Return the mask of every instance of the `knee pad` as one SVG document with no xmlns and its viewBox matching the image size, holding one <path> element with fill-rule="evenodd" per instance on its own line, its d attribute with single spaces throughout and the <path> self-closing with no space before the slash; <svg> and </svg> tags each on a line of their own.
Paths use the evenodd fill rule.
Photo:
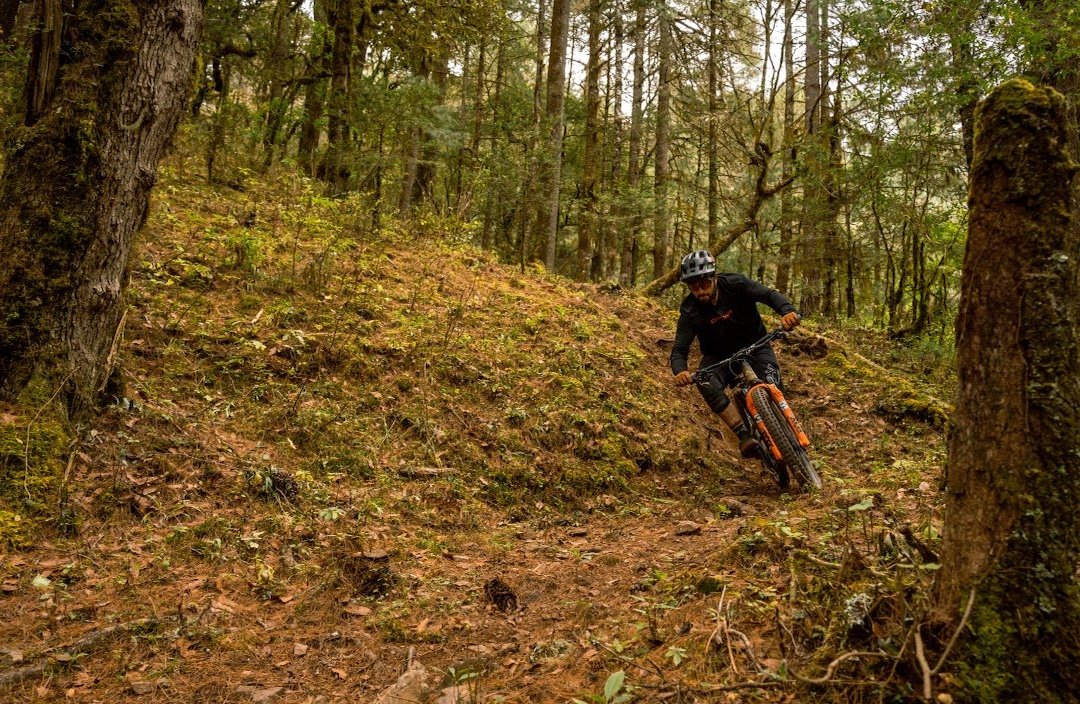
<svg viewBox="0 0 1080 704">
<path fill-rule="evenodd" d="M 723 386 L 717 385 L 706 387 L 698 386 L 702 396 L 712 411 L 718 414 L 723 412 L 731 402 L 724 390 Z"/>
</svg>

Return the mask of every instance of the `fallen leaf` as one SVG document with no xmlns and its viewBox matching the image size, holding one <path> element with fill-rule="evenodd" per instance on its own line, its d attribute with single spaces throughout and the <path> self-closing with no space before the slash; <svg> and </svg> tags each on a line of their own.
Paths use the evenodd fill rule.
<svg viewBox="0 0 1080 704">
<path fill-rule="evenodd" d="M 332 668 L 331 671 L 338 677 L 343 680 L 346 680 L 348 677 L 348 673 L 346 670 L 339 668 Z"/>
<path fill-rule="evenodd" d="M 130 684 L 130 688 L 133 693 L 137 695 L 143 695 L 148 694 L 153 691 L 153 685 L 151 682 L 143 681 L 132 681 Z"/>
<path fill-rule="evenodd" d="M 215 611 L 224 612 L 232 614 L 236 614 L 236 610 L 228 602 L 226 598 L 222 597 L 221 599 L 216 599 L 211 602 L 211 609 Z"/>
<path fill-rule="evenodd" d="M 677 526 L 674 533 L 679 536 L 686 536 L 697 535 L 701 533 L 702 529 L 700 525 L 692 521 L 682 521 Z"/>
<path fill-rule="evenodd" d="M 349 605 L 343 608 L 343 612 L 349 615 L 364 617 L 369 616 L 373 611 L 368 607 L 360 605 Z"/>
<path fill-rule="evenodd" d="M 280 686 L 270 687 L 259 687 L 248 685 L 242 685 L 237 688 L 237 692 L 243 694 L 247 694 L 253 702 L 260 703 L 269 701 L 276 697 L 284 688 Z"/>
<path fill-rule="evenodd" d="M 206 580 L 203 578 L 200 578 L 193 580 L 183 586 L 183 591 L 188 592 L 193 591 L 201 587 L 205 584 Z"/>
</svg>

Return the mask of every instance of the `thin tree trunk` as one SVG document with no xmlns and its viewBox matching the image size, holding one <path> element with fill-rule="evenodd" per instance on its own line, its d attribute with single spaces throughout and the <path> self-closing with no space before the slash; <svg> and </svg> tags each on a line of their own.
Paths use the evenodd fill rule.
<svg viewBox="0 0 1080 704">
<path fill-rule="evenodd" d="M 269 90 L 266 100 L 266 116 L 262 138 L 263 157 L 262 166 L 263 170 L 268 170 L 274 162 L 276 146 L 289 104 L 286 99 L 287 94 L 285 76 L 281 75 L 289 49 L 290 32 L 287 27 L 288 17 L 291 12 L 292 0 L 277 0 L 271 19 L 271 32 L 272 40 L 269 65 L 272 74 L 269 79 Z"/>
<path fill-rule="evenodd" d="M 529 167 L 526 177 L 522 183 L 518 203 L 517 210 L 520 225 L 517 229 L 517 247 L 520 267 L 524 270 L 525 263 L 533 248 L 530 237 L 535 241 L 537 231 L 541 228 L 533 225 L 539 208 L 531 207 L 536 199 L 536 194 L 541 190 L 540 177 L 543 136 L 542 131 L 545 60 L 544 50 L 546 35 L 544 30 L 547 26 L 544 15 L 547 0 L 537 0 L 536 38 L 535 42 L 532 127 L 527 148 L 529 159 Z"/>
<path fill-rule="evenodd" d="M 623 133 L 624 129 L 622 111 L 623 89 L 623 31 L 622 8 L 619 0 L 614 0 L 611 5 L 612 47 L 609 57 L 610 74 L 607 84 L 611 118 L 611 166 L 610 173 L 611 195 L 609 211 L 614 217 L 609 218 L 606 228 L 605 258 L 602 273 L 603 278 L 612 278 L 618 276 L 620 253 L 618 235 L 623 231 L 626 210 L 623 204 L 624 190 L 622 186 L 623 146 Z"/>
<path fill-rule="evenodd" d="M 658 56 L 658 74 L 655 159 L 654 166 L 654 218 L 653 277 L 660 278 L 666 269 L 671 255 L 670 227 L 668 205 L 668 195 L 670 164 L 670 146 L 671 60 L 671 30 L 667 9 L 662 2 L 658 9 L 657 21 L 659 33 Z"/>
<path fill-rule="evenodd" d="M 644 112 L 643 101 L 645 77 L 645 65 L 644 61 L 647 19 L 646 10 L 647 6 L 644 0 L 637 0 L 634 28 L 634 49 L 633 80 L 631 106 L 631 122 L 629 139 L 628 186 L 631 212 L 628 236 L 624 242 L 622 262 L 623 282 L 624 286 L 636 286 L 637 253 L 643 224 L 641 199 L 642 153 L 642 144 L 644 124 Z"/>
<path fill-rule="evenodd" d="M 504 39 L 499 36 L 499 47 L 495 54 L 495 93 L 491 95 L 491 154 L 497 155 L 502 153 L 504 140 L 499 138 L 499 107 L 502 103 L 502 83 L 507 61 L 507 53 Z M 494 158 L 491 162 L 491 169 L 487 175 L 487 193 L 484 199 L 484 224 L 481 231 L 481 246 L 486 250 L 496 246 L 491 237 L 491 227 L 495 220 L 496 212 L 502 213 L 502 208 L 496 196 L 498 179 L 494 172 L 501 160 Z"/>
<path fill-rule="evenodd" d="M 349 132 L 351 108 L 350 93 L 352 66 L 352 51 L 354 43 L 354 0 L 332 0 L 333 8 L 328 17 L 334 36 L 333 42 L 328 120 L 328 145 L 324 173 L 329 194 L 335 195 L 343 193 L 347 190 L 351 173 L 347 160 L 349 145 Z"/>
<path fill-rule="evenodd" d="M 720 49 L 718 45 L 718 0 L 709 0 L 708 11 L 708 26 L 709 40 L 707 69 L 708 87 L 707 106 L 708 110 L 707 121 L 708 180 L 707 195 L 707 240 L 710 251 L 716 248 L 719 238 L 719 218 L 718 214 L 719 186 L 718 119 L 718 103 L 719 71 L 717 53 Z"/>
<path fill-rule="evenodd" d="M 543 133 L 547 138 L 540 165 L 540 182 L 536 226 L 536 242 L 544 244 L 544 264 L 550 271 L 555 269 L 556 257 L 564 118 L 566 55 L 569 31 L 570 9 L 569 0 L 554 0 L 551 26 L 545 113 Z"/>
<path fill-rule="evenodd" d="M 496 62 L 494 91 L 491 102 L 491 114 L 492 136 L 491 153 L 496 155 L 502 153 L 505 140 L 499 140 L 498 131 L 502 94 L 501 90 L 505 71 L 505 40 L 500 36 L 496 56 Z M 485 249 L 492 249 L 494 245 L 492 235 L 492 227 L 495 217 L 496 210 L 502 211 L 497 198 L 497 177 L 489 172 L 482 225 L 481 246 Z M 492 158 L 492 170 L 496 169 L 501 160 Z"/>
<path fill-rule="evenodd" d="M 307 175 L 313 177 L 321 130 L 319 123 L 323 115 L 327 79 L 315 78 L 305 86 L 304 108 L 298 150 L 298 168 Z M 325 71 L 330 64 L 332 45 L 327 34 L 322 28 L 326 22 L 325 0 L 315 0 L 313 7 L 315 23 L 321 30 L 313 34 L 309 51 L 312 70 L 318 73 Z"/>
<path fill-rule="evenodd" d="M 845 209 L 846 265 L 847 282 L 846 291 L 846 316 L 850 319 L 855 318 L 857 310 L 856 301 L 856 272 L 857 268 L 856 249 L 851 220 L 851 208 L 849 204 Z"/>
<path fill-rule="evenodd" d="M 760 142 L 750 164 L 757 170 L 753 197 L 745 208 L 742 218 L 726 228 L 721 234 L 714 254 L 718 255 L 723 252 L 748 231 L 755 230 L 759 227 L 757 216 L 765 202 L 789 185 L 791 181 L 784 181 L 772 186 L 767 185 L 769 161 L 772 154 L 766 145 Z M 676 283 L 679 275 L 679 265 L 674 265 L 642 289 L 646 295 L 657 295 Z"/>
<path fill-rule="evenodd" d="M 421 131 L 421 148 L 419 152 L 419 161 L 416 167 L 416 173 L 409 202 L 414 205 L 424 199 L 433 199 L 433 190 L 437 167 L 437 145 L 432 135 L 425 131 Z M 449 71 L 448 67 L 449 55 L 445 51 L 436 58 L 436 62 L 431 73 L 431 79 L 437 90 L 440 103 L 445 94 Z"/>
<path fill-rule="evenodd" d="M 842 167 L 839 132 L 841 101 L 840 83 L 835 94 L 830 90 L 831 72 L 829 45 L 830 34 L 829 15 L 829 0 L 820 0 L 822 15 L 821 29 L 821 49 L 822 121 L 821 142 L 825 148 L 826 159 L 822 171 L 822 194 L 823 198 L 822 243 L 821 259 L 823 271 L 822 312 L 824 316 L 834 319 L 838 317 L 840 308 L 839 275 L 841 245 L 839 233 L 839 219 L 842 200 L 840 192 Z"/>
<path fill-rule="evenodd" d="M 219 156 L 225 145 L 225 137 L 231 112 L 230 100 L 231 78 L 231 66 L 227 59 L 223 60 L 214 58 L 213 63 L 213 72 L 217 89 L 216 109 L 212 117 L 210 139 L 207 147 L 206 160 L 206 175 L 208 183 L 215 183 L 221 181 L 219 163 Z"/>
<path fill-rule="evenodd" d="M 19 8 L 20 0 L 0 0 L 0 41 L 10 41 L 15 26 Z"/>
<path fill-rule="evenodd" d="M 783 58 L 785 70 L 784 125 L 782 161 L 782 178 L 786 180 L 792 178 L 794 170 L 795 118 L 795 93 L 796 83 L 793 58 L 793 23 L 794 13 L 793 0 L 784 0 L 784 23 Z M 777 269 L 776 289 L 790 297 L 790 281 L 794 220 L 794 196 L 790 189 L 786 189 L 781 195 L 780 241 Z"/>
<path fill-rule="evenodd" d="M 806 102 L 805 119 L 805 131 L 807 135 L 807 176 L 804 188 L 803 211 L 803 221 L 806 225 L 800 242 L 801 294 L 800 309 L 805 313 L 815 314 L 821 312 L 822 304 L 821 298 L 824 203 L 825 147 L 821 141 L 822 89 L 822 59 L 821 0 L 806 0 L 806 37 L 805 48 L 806 60 L 804 93 Z"/>
<path fill-rule="evenodd" d="M 585 106 L 586 116 L 582 185 L 583 211 L 578 229 L 577 274 L 582 281 L 591 277 L 593 253 L 593 240 L 599 218 L 598 205 L 598 185 L 601 165 L 599 105 L 600 59 L 600 0 L 590 0 L 588 10 L 588 40 L 589 56 L 587 61 Z"/>
</svg>

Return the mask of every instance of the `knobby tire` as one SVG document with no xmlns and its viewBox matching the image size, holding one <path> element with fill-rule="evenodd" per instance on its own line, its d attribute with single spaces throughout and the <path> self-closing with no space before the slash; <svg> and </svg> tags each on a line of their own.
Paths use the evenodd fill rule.
<svg viewBox="0 0 1080 704">
<path fill-rule="evenodd" d="M 753 402 L 765 425 L 768 432 L 776 444 L 782 456 L 781 461 L 796 480 L 804 492 L 822 488 L 821 477 L 810 460 L 804 448 L 800 445 L 782 412 L 766 389 L 759 388 L 751 391 Z"/>
</svg>

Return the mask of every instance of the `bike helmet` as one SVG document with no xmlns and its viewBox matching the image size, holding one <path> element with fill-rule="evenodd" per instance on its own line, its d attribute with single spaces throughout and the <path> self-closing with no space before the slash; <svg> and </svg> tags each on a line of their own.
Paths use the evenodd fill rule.
<svg viewBox="0 0 1080 704">
<path fill-rule="evenodd" d="M 716 274 L 716 259 L 708 250 L 698 250 L 687 255 L 682 259 L 680 267 L 680 281 L 684 282 L 690 279 L 706 275 Z"/>
</svg>

